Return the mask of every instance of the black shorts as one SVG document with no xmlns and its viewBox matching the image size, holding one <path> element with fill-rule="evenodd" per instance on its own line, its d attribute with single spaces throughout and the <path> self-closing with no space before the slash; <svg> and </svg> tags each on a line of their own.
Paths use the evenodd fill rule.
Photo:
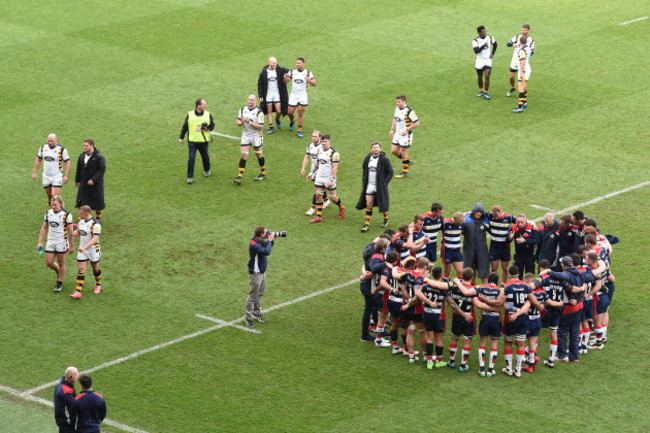
<svg viewBox="0 0 650 433">
<path fill-rule="evenodd" d="M 444 333 L 446 330 L 446 321 L 441 318 L 441 314 L 437 313 L 427 313 L 425 312 L 423 316 L 423 320 L 426 331 L 432 331 L 436 333 Z"/>
<path fill-rule="evenodd" d="M 489 250 L 490 261 L 496 261 L 509 262 L 511 259 L 511 252 L 510 245 L 506 244 L 497 244 L 491 243 Z"/>
<path fill-rule="evenodd" d="M 468 322 L 461 316 L 454 314 L 452 318 L 452 326 L 451 328 L 452 336 L 456 337 L 460 337 L 461 335 L 466 338 L 472 338 L 476 333 L 476 327 L 474 321 Z"/>
</svg>

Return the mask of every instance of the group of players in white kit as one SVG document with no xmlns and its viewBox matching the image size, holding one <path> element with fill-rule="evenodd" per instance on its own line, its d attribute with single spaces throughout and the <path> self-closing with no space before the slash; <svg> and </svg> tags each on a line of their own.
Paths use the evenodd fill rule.
<svg viewBox="0 0 650 433">
<path fill-rule="evenodd" d="M 530 35 L 530 28 L 529 24 L 523 24 L 521 33 L 514 36 L 508 41 L 507 46 L 514 48 L 510 66 L 510 89 L 506 96 L 511 96 L 515 91 L 515 76 L 518 84 L 519 102 L 513 113 L 522 113 L 527 106 L 527 83 L 531 75 L 530 59 L 535 52 L 535 41 Z M 490 100 L 489 92 L 490 78 L 493 58 L 497 48 L 497 42 L 495 38 L 487 34 L 484 25 L 477 28 L 478 35 L 471 43 L 476 56 L 475 68 L 477 72 L 479 92 L 476 96 Z"/>
<path fill-rule="evenodd" d="M 99 239 L 101 232 L 101 225 L 97 219 L 93 218 L 91 208 L 87 206 L 80 206 L 78 213 L 78 222 L 74 224 L 72 214 L 65 209 L 63 200 L 60 195 L 61 189 L 68 180 L 70 168 L 70 159 L 67 149 L 59 144 L 55 134 L 48 134 L 47 143 L 39 147 L 32 176 L 35 182 L 37 178 L 37 170 L 42 167 L 42 183 L 47 195 L 50 207 L 45 213 L 39 236 L 37 248 L 39 253 L 44 253 L 47 266 L 55 271 L 57 275 L 56 285 L 53 290 L 56 294 L 61 292 L 66 271 L 66 256 L 74 252 L 74 237 L 79 237 L 79 246 L 77 254 L 78 271 L 75 290 L 69 297 L 80 300 L 88 262 L 90 262 L 95 278 L 95 285 L 94 294 L 99 294 L 101 290 L 101 272 L 99 264 L 101 253 Z"/>
</svg>

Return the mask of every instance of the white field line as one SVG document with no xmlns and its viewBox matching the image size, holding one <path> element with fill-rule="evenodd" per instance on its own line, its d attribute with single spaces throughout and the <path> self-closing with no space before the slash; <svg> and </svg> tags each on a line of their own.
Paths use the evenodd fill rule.
<svg viewBox="0 0 650 433">
<path fill-rule="evenodd" d="M 245 320 L 245 315 L 236 319 L 226 322 L 220 321 L 220 324 L 175 339 L 167 342 L 163 343 L 135 352 L 131 354 L 102 364 L 80 372 L 82 374 L 86 374 L 112 366 L 140 356 L 166 347 L 213 331 L 228 326 L 232 326 Z M 265 313 L 309 299 L 347 286 L 359 280 L 360 279 L 356 278 L 347 282 L 303 296 L 262 310 Z M 31 395 L 40 391 L 56 385 L 59 381 L 57 380 L 39 386 L 23 392 L 24 395 Z M 250 329 L 244 328 L 248 331 Z"/>
<path fill-rule="evenodd" d="M 210 135 L 220 136 L 222 137 L 238 140 L 242 137 L 238 137 L 220 133 L 215 131 L 210 131 Z"/>
<path fill-rule="evenodd" d="M 554 209 L 546 207 L 534 204 L 529 204 L 529 206 L 535 208 L 543 210 L 551 211 Z"/>
<path fill-rule="evenodd" d="M 12 388 L 6 386 L 0 385 L 0 390 L 1 390 L 23 399 L 39 403 L 49 407 L 53 407 L 54 405 L 52 401 L 48 400 L 28 394 L 25 392 L 21 392 Z M 108 419 L 104 419 L 103 424 L 109 425 L 131 433 L 149 433 L 145 431 Z"/>
<path fill-rule="evenodd" d="M 637 18 L 632 20 L 620 23 L 619 25 L 627 25 L 636 22 L 648 19 L 649 18 L 648 16 L 644 16 L 644 17 Z"/>
<path fill-rule="evenodd" d="M 258 330 L 249 328 L 239 325 L 229 323 L 223 320 L 200 314 L 196 314 L 195 316 L 203 319 L 235 328 L 245 331 L 258 334 L 261 334 L 262 332 Z"/>
</svg>

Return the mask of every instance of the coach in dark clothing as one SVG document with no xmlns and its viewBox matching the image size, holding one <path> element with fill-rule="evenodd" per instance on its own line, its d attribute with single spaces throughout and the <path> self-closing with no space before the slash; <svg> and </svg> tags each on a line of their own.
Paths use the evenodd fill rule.
<svg viewBox="0 0 650 433">
<path fill-rule="evenodd" d="M 261 71 L 258 78 L 258 96 L 260 100 L 260 109 L 268 116 L 269 124 L 269 129 L 267 133 L 273 132 L 272 116 L 271 112 L 276 111 L 276 122 L 279 129 L 281 126 L 280 117 L 288 114 L 288 95 L 287 86 L 284 77 L 290 70 L 279 66 L 275 58 L 271 57 L 268 64 Z"/>
<path fill-rule="evenodd" d="M 377 206 L 380 212 L 384 213 L 384 221 L 381 227 L 386 227 L 388 223 L 389 199 L 389 194 L 388 185 L 393 176 L 393 170 L 392 165 L 382 150 L 380 142 L 374 142 L 371 147 L 371 151 L 364 160 L 362 167 L 363 171 L 362 178 L 362 191 L 356 208 L 360 210 L 365 207 L 366 211 L 365 223 L 361 230 L 363 232 L 368 230 L 373 211 L 373 207 Z"/>
<path fill-rule="evenodd" d="M 78 377 L 83 391 L 75 398 L 76 402 L 77 424 L 76 423 L 77 433 L 100 433 L 100 425 L 106 416 L 106 404 L 103 396 L 95 392 L 92 388 L 92 378 L 85 374 Z"/>
<path fill-rule="evenodd" d="M 571 215 L 565 214 L 560 219 L 560 229 L 558 235 L 558 257 L 561 258 L 565 256 L 568 256 L 577 251 L 578 246 L 582 244 L 582 238 L 576 227 L 574 226 Z"/>
<path fill-rule="evenodd" d="M 78 159 L 75 180 L 75 185 L 78 189 L 76 203 L 77 208 L 86 205 L 96 212 L 97 219 L 101 219 L 101 215 L 102 211 L 105 207 L 104 196 L 104 183 L 103 179 L 106 168 L 105 158 L 96 147 L 93 139 L 89 138 L 83 142 L 84 152 L 80 155 Z"/>
<path fill-rule="evenodd" d="M 367 245 L 363 252 L 364 268 L 364 273 L 361 277 L 360 282 L 360 289 L 361 293 L 364 297 L 364 310 L 362 318 L 361 341 L 376 341 L 369 333 L 370 317 L 376 314 L 373 296 L 371 292 L 373 284 L 376 284 L 380 274 L 384 266 L 384 261 L 383 256 L 390 243 L 387 239 L 380 237 L 373 243 Z"/>
<path fill-rule="evenodd" d="M 558 220 L 554 218 L 552 214 L 547 214 L 538 227 L 539 242 L 536 254 L 538 263 L 545 259 L 553 266 L 557 261 L 557 245 L 560 225 Z"/>
<path fill-rule="evenodd" d="M 484 206 L 480 203 L 475 203 L 469 215 L 466 216 L 463 228 L 463 245 L 464 267 L 476 267 L 478 276 L 487 284 L 487 278 L 490 271 L 489 253 L 487 242 L 487 233 L 489 225 L 489 221 L 485 215 Z"/>
<path fill-rule="evenodd" d="M 523 279 L 523 274 L 529 272 L 534 274 L 535 268 L 535 250 L 536 246 L 539 242 L 539 235 L 535 226 L 532 222 L 528 222 L 524 214 L 518 214 L 516 220 L 516 224 L 511 228 L 510 240 L 514 241 L 515 250 L 514 259 L 514 265 L 518 267 L 519 271 L 519 280 Z"/>
<path fill-rule="evenodd" d="M 74 367 L 68 367 L 65 372 L 65 375 L 55 387 L 54 392 L 54 414 L 56 423 L 59 428 L 59 433 L 75 433 L 75 422 L 76 418 L 75 405 L 75 400 L 76 394 L 74 388 L 74 384 L 78 377 L 78 370 Z"/>
</svg>

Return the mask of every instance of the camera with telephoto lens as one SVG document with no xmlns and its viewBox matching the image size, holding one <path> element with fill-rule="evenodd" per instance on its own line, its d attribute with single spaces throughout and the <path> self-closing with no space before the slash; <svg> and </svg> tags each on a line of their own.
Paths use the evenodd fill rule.
<svg viewBox="0 0 650 433">
<path fill-rule="evenodd" d="M 269 235 L 274 235 L 274 237 L 287 237 L 287 233 L 286 231 L 282 231 L 274 232 L 269 231 L 268 234 Z"/>
<path fill-rule="evenodd" d="M 200 127 L 202 131 L 208 131 L 209 129 L 209 124 L 207 122 L 203 122 Z"/>
</svg>

